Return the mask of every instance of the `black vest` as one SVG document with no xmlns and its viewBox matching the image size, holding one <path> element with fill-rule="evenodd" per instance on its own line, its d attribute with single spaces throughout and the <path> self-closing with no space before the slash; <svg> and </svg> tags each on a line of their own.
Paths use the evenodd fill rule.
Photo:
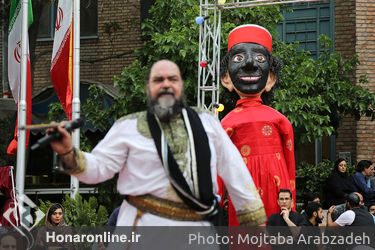
<svg viewBox="0 0 375 250">
<path fill-rule="evenodd" d="M 359 208 L 355 208 L 351 210 L 353 210 L 355 214 L 355 218 L 353 222 L 350 226 L 374 226 L 374 221 L 371 214 L 367 211 L 364 209 Z"/>
</svg>

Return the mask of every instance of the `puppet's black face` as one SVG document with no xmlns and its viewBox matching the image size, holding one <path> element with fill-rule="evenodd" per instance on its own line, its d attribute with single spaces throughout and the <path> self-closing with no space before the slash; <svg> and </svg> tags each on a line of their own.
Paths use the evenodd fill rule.
<svg viewBox="0 0 375 250">
<path fill-rule="evenodd" d="M 261 45 L 252 43 L 241 43 L 233 46 L 229 52 L 230 59 L 229 60 L 228 69 L 229 75 L 234 86 L 238 91 L 247 94 L 256 94 L 260 92 L 265 88 L 268 78 L 270 68 L 269 61 L 270 56 L 268 50 Z"/>
</svg>

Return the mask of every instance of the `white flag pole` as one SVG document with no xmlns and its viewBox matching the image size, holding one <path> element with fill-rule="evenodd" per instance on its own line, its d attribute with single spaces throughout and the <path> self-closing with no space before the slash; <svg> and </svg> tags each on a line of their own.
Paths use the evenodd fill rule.
<svg viewBox="0 0 375 250">
<path fill-rule="evenodd" d="M 26 101 L 27 85 L 27 70 L 28 48 L 28 4 L 29 4 L 28 0 L 22 0 L 22 22 L 21 45 L 21 68 L 20 89 L 18 105 L 18 129 L 17 150 L 17 160 L 16 179 L 16 183 L 17 197 L 21 197 L 24 193 L 25 167 L 26 139 L 26 130 L 20 130 L 19 128 L 26 126 L 26 113 L 27 105 Z M 19 206 L 22 206 L 22 201 L 19 201 Z"/>
<path fill-rule="evenodd" d="M 73 90 L 72 111 L 72 120 L 76 119 L 80 117 L 80 0 L 73 0 L 73 27 L 74 25 L 73 32 Z M 77 178 L 71 176 L 71 190 L 70 197 L 74 198 L 79 189 L 79 182 Z M 73 142 L 74 147 L 79 148 L 80 146 L 80 130 L 76 129 L 72 134 Z"/>
</svg>

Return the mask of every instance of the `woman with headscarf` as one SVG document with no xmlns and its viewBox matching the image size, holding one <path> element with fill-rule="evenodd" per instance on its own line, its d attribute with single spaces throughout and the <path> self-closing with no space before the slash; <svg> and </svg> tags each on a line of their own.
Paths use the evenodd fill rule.
<svg viewBox="0 0 375 250">
<path fill-rule="evenodd" d="M 58 203 L 54 203 L 54 204 L 50 206 L 46 215 L 45 220 L 45 227 L 39 229 L 37 237 L 36 244 L 38 247 L 42 247 L 44 249 L 74 249 L 73 243 L 69 242 L 56 242 L 46 241 L 46 236 L 47 232 L 53 232 L 57 235 L 61 235 L 72 234 L 71 230 L 66 223 L 64 219 L 64 215 L 65 211 L 62 205 Z"/>
<path fill-rule="evenodd" d="M 346 173 L 347 164 L 345 160 L 341 158 L 336 160 L 334 165 L 334 169 L 330 176 L 329 176 L 327 180 L 326 191 L 326 199 L 328 207 L 345 203 L 346 196 L 353 192 L 353 188 L 352 183 L 350 179 Z"/>
</svg>

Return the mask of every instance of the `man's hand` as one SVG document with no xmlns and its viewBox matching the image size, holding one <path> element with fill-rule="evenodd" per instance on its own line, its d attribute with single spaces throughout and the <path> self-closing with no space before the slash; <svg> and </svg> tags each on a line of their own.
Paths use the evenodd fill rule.
<svg viewBox="0 0 375 250">
<path fill-rule="evenodd" d="M 289 219 L 289 210 L 285 208 L 282 208 L 281 211 L 280 215 L 283 217 L 284 221 L 286 221 L 286 219 Z"/>
<path fill-rule="evenodd" d="M 335 208 L 335 206 L 332 206 L 328 209 L 327 214 L 332 214 Z"/>
<path fill-rule="evenodd" d="M 280 214 L 288 226 L 296 226 L 289 218 L 290 211 L 286 208 L 282 208 Z"/>
<path fill-rule="evenodd" d="M 73 147 L 72 138 L 68 131 L 64 129 L 65 125 L 66 125 L 64 121 L 57 126 L 57 128 L 50 128 L 46 130 L 47 134 L 53 133 L 57 132 L 61 134 L 61 139 L 54 141 L 53 140 L 50 144 L 51 148 L 59 155 L 67 155 L 66 153 L 72 150 Z M 51 123 L 55 125 L 55 122 Z"/>
<path fill-rule="evenodd" d="M 327 225 L 330 226 L 337 226 L 335 227 L 340 226 L 337 223 L 332 220 L 332 216 L 331 215 L 333 212 L 335 208 L 335 206 L 332 206 L 328 209 L 327 214 Z"/>
</svg>

